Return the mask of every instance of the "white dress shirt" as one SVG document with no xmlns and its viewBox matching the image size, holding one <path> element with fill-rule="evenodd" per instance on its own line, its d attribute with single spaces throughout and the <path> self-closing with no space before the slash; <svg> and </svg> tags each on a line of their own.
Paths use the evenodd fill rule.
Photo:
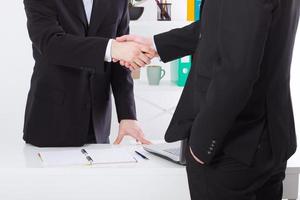
<svg viewBox="0 0 300 200">
<path fill-rule="evenodd" d="M 90 24 L 92 11 L 93 7 L 93 0 L 83 0 L 84 7 L 88 23 L 89 24 Z M 104 60 L 108 62 L 111 62 L 112 61 L 111 54 L 111 47 L 112 39 L 110 39 L 107 46 Z"/>
</svg>

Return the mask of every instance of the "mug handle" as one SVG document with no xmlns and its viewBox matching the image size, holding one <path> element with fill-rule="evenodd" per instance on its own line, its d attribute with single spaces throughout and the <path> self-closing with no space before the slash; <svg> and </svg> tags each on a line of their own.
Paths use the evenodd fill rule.
<svg viewBox="0 0 300 200">
<path fill-rule="evenodd" d="M 162 80 L 166 74 L 166 71 L 163 69 L 161 69 L 161 76 L 160 80 Z"/>
</svg>

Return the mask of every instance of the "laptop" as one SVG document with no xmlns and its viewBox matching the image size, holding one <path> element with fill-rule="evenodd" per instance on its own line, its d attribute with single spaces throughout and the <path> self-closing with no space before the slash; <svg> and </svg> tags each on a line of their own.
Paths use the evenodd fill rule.
<svg viewBox="0 0 300 200">
<path fill-rule="evenodd" d="M 185 165 L 186 164 L 185 153 L 187 142 L 188 141 L 184 140 L 183 141 L 172 143 L 159 144 L 147 145 L 143 147 L 145 151 L 146 151 L 160 157 L 176 163 L 181 165 Z"/>
</svg>

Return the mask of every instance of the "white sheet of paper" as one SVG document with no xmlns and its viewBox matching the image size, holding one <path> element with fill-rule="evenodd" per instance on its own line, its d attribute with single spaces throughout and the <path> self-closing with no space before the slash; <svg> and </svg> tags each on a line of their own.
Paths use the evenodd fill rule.
<svg viewBox="0 0 300 200">
<path fill-rule="evenodd" d="M 40 152 L 39 154 L 43 162 L 44 166 L 58 166 L 85 165 L 89 164 L 89 163 L 86 158 L 81 152 L 81 149 L 77 149 L 79 150 L 73 150 L 53 151 L 48 151 Z"/>
<path fill-rule="evenodd" d="M 104 164 L 123 163 L 136 163 L 137 161 L 128 150 L 120 148 L 111 148 L 113 149 L 108 149 L 94 150 L 88 149 L 86 150 L 91 158 L 93 159 L 93 163 L 96 164 Z"/>
</svg>

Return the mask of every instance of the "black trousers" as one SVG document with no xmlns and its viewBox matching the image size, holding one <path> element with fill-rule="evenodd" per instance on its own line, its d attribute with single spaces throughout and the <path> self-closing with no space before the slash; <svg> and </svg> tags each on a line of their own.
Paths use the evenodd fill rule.
<svg viewBox="0 0 300 200">
<path fill-rule="evenodd" d="M 187 169 L 191 198 L 193 200 L 282 200 L 282 182 L 285 177 L 286 163 L 275 163 L 272 158 L 272 151 L 268 137 L 263 137 L 258 148 L 252 165 L 250 166 L 244 164 L 224 154 L 217 156 L 211 165 L 202 165 L 196 162 L 192 157 L 189 151 L 187 149 Z"/>
<path fill-rule="evenodd" d="M 91 112 L 91 113 L 89 125 L 89 129 L 88 131 L 86 144 L 95 144 L 97 143 L 95 133 L 93 124 L 92 111 Z"/>
</svg>

